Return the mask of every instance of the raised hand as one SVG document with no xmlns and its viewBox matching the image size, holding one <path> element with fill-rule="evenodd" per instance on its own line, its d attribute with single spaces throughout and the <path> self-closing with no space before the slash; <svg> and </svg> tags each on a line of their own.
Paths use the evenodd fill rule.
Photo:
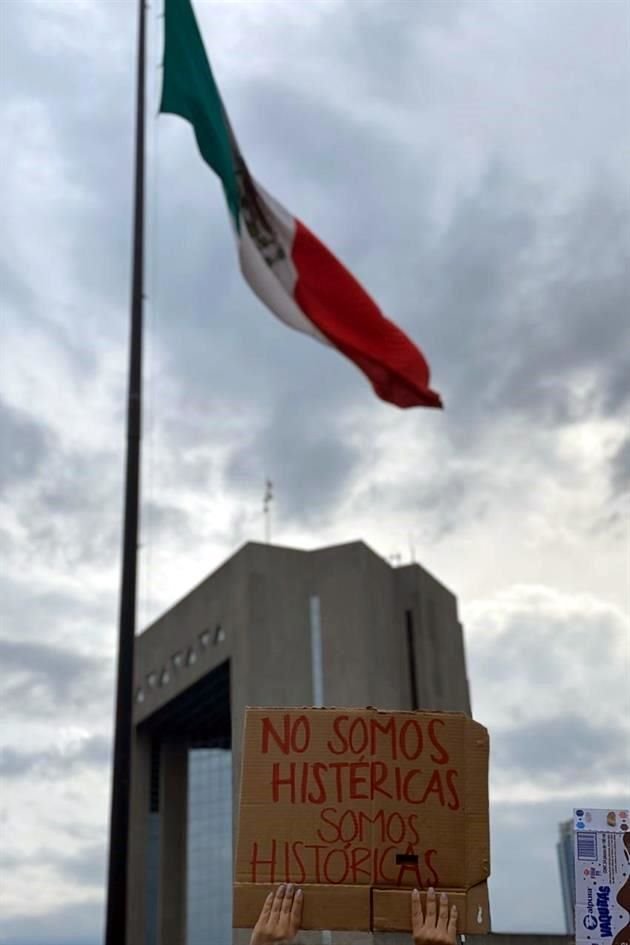
<svg viewBox="0 0 630 945">
<path fill-rule="evenodd" d="M 417 889 L 412 891 L 412 933 L 414 945 L 456 945 L 457 908 L 453 905 L 449 912 L 448 897 L 445 893 L 441 893 L 438 903 L 434 888 L 428 888 L 425 907 L 425 914 L 423 914 L 420 894 Z"/>
<path fill-rule="evenodd" d="M 257 923 L 252 934 L 250 945 L 290 945 L 299 930 L 301 922 L 303 899 L 302 891 L 290 883 L 288 886 L 282 885 L 277 888 L 275 892 L 270 892 L 264 903 Z"/>
</svg>

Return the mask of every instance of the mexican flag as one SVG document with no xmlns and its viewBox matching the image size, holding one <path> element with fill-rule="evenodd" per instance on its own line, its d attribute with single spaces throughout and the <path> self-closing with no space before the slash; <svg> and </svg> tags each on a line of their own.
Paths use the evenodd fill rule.
<svg viewBox="0 0 630 945">
<path fill-rule="evenodd" d="M 233 225 L 242 273 L 260 300 L 285 324 L 335 348 L 352 361 L 368 378 L 379 398 L 401 407 L 441 407 L 440 396 L 429 388 L 429 367 L 422 353 L 398 327 L 388 320 L 354 277 L 300 220 L 293 216 L 252 177 L 242 156 L 211 71 L 190 0 L 165 0 L 165 37 L 164 70 L 161 112 L 178 115 L 191 122 L 202 158 L 220 178 Z"/>
</svg>

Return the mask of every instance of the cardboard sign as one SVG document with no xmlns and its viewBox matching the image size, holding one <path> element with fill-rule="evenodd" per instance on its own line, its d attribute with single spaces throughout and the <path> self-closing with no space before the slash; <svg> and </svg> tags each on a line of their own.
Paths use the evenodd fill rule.
<svg viewBox="0 0 630 945">
<path fill-rule="evenodd" d="M 575 845 L 576 907 L 575 915 L 576 945 L 630 945 L 630 819 L 628 810 L 592 809 L 576 809 L 574 813 Z"/>
<path fill-rule="evenodd" d="M 460 713 L 388 712 L 371 709 L 247 709 L 243 743 L 240 805 L 234 893 L 234 927 L 253 927 L 267 892 L 282 881 L 298 884 L 304 891 L 303 929 L 376 930 L 410 930 L 411 888 L 446 890 L 452 903 L 458 905 L 459 931 L 485 933 L 490 929 L 486 880 L 489 875 L 488 772 L 489 738 L 485 728 Z"/>
</svg>

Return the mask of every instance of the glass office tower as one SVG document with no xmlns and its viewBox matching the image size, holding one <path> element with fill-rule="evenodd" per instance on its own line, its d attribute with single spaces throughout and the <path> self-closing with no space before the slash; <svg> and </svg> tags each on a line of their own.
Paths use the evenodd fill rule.
<svg viewBox="0 0 630 945">
<path fill-rule="evenodd" d="M 230 749 L 211 747 L 192 747 L 188 756 L 187 899 L 187 928 L 186 945 L 228 945 L 232 940 L 232 754 Z"/>
<path fill-rule="evenodd" d="M 557 851 L 560 875 L 566 930 L 568 934 L 574 934 L 575 930 L 575 868 L 574 851 L 573 820 L 569 820 L 559 824 L 559 839 L 557 843 Z"/>
</svg>

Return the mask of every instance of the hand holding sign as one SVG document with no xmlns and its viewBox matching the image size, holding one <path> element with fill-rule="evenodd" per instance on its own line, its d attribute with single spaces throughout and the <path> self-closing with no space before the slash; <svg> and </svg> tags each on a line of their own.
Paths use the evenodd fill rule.
<svg viewBox="0 0 630 945">
<path fill-rule="evenodd" d="M 426 914 L 423 915 L 420 893 L 416 889 L 412 893 L 412 932 L 414 945 L 456 945 L 457 909 L 454 905 L 449 912 L 448 896 L 442 892 L 439 901 L 439 909 L 434 889 L 430 888 L 427 893 L 426 904 Z"/>
<path fill-rule="evenodd" d="M 288 945 L 293 940 L 300 928 L 303 902 L 302 891 L 291 884 L 287 886 L 281 885 L 278 889 L 267 896 L 257 923 L 253 931 L 250 945 Z"/>
</svg>

